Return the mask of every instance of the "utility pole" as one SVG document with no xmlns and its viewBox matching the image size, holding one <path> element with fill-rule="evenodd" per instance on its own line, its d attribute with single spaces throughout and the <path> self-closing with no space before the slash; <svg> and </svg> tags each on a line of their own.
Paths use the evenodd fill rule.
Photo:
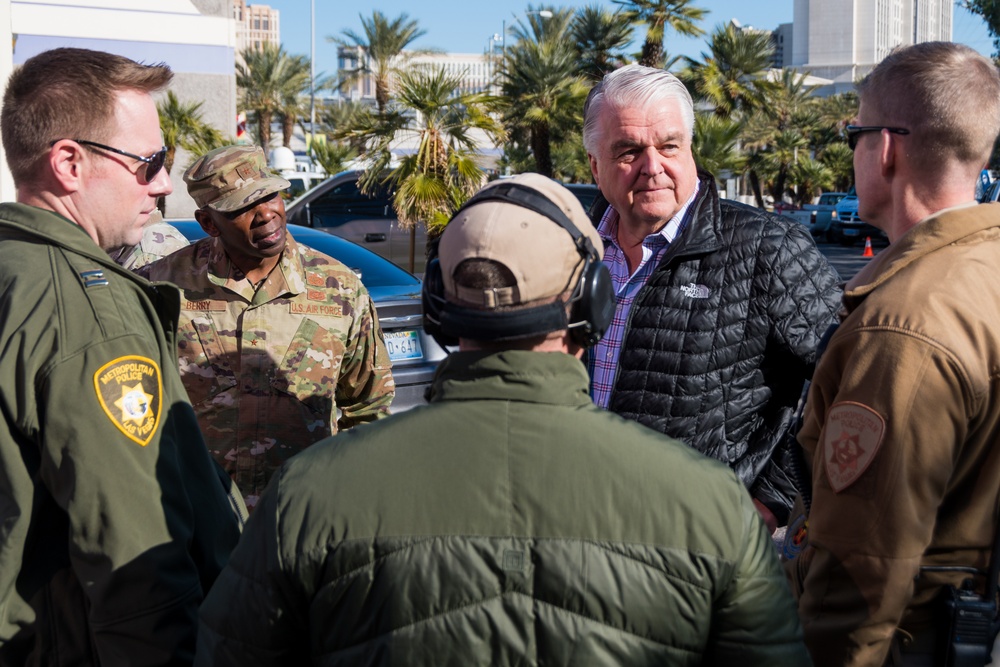
<svg viewBox="0 0 1000 667">
<path fill-rule="evenodd" d="M 310 27 L 311 39 L 310 78 L 310 137 L 307 142 L 307 149 L 311 153 L 312 142 L 315 141 L 315 0 L 310 0 L 311 18 Z M 310 154 L 310 165 L 314 169 L 316 165 L 312 165 L 312 158 Z"/>
</svg>

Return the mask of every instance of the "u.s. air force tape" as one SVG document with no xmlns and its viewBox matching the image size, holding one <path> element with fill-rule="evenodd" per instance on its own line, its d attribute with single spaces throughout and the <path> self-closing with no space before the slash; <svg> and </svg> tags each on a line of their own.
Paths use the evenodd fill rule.
<svg viewBox="0 0 1000 667">
<path fill-rule="evenodd" d="M 142 446 L 147 446 L 155 432 L 162 412 L 162 379 L 159 367 L 155 361 L 145 357 L 129 355 L 117 358 L 102 366 L 94 375 L 94 383 L 97 397 L 104 412 L 116 427 L 126 436 Z"/>
</svg>

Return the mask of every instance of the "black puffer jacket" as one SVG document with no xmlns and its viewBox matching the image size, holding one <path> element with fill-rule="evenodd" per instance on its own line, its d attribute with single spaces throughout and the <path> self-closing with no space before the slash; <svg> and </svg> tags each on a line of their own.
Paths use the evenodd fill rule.
<svg viewBox="0 0 1000 667">
<path fill-rule="evenodd" d="M 839 277 L 816 247 L 808 231 L 798 223 L 736 202 L 719 199 L 712 175 L 700 171 L 701 186 L 688 223 L 636 299 L 631 310 L 609 406 L 610 410 L 684 441 L 696 449 L 731 466 L 755 496 L 783 519 L 791 502 L 792 490 L 782 465 L 769 464 L 787 454 L 780 449 L 805 380 L 810 378 L 818 341 L 835 318 L 841 294 Z M 607 201 L 599 201 L 591 211 L 596 225 L 607 208 Z"/>
</svg>

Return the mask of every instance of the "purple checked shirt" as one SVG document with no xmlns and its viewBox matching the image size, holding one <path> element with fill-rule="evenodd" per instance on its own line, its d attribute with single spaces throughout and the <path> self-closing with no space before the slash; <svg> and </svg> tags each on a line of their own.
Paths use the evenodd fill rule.
<svg viewBox="0 0 1000 667">
<path fill-rule="evenodd" d="M 612 323 L 602 340 L 589 351 L 588 368 L 591 378 L 591 393 L 594 403 L 607 410 L 615 378 L 619 355 L 631 306 L 638 293 L 661 261 L 667 249 L 684 227 L 686 215 L 701 186 L 696 186 L 695 191 L 675 215 L 661 230 L 646 237 L 642 244 L 642 258 L 636 270 L 630 276 L 625 254 L 617 242 L 619 219 L 618 212 L 609 206 L 598 226 L 598 232 L 604 242 L 604 263 L 608 266 L 612 279 L 617 301 L 615 314 Z"/>
</svg>

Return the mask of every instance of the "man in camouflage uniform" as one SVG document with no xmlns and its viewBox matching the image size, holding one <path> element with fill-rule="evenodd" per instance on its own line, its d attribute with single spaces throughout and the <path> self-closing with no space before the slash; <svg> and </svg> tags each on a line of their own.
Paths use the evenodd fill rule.
<svg viewBox="0 0 1000 667">
<path fill-rule="evenodd" d="M 136 245 L 123 246 L 108 253 L 111 259 L 124 268 L 134 271 L 161 258 L 189 245 L 189 241 L 173 226 L 163 221 L 161 213 L 156 209 L 150 215 L 150 220 L 143 229 L 143 235 L 141 241 Z"/>
<path fill-rule="evenodd" d="M 290 183 L 268 171 L 262 149 L 251 146 L 230 146 L 214 150 L 196 161 L 183 177 L 198 207 L 195 217 L 210 236 L 140 270 L 152 280 L 169 281 L 181 287 L 183 295 L 178 338 L 180 371 L 210 451 L 233 477 L 251 509 L 274 471 L 288 458 L 336 431 L 386 416 L 395 391 L 389 361 L 373 303 L 357 276 L 340 262 L 296 243 L 287 232 L 284 205 L 279 193 Z"/>
</svg>

